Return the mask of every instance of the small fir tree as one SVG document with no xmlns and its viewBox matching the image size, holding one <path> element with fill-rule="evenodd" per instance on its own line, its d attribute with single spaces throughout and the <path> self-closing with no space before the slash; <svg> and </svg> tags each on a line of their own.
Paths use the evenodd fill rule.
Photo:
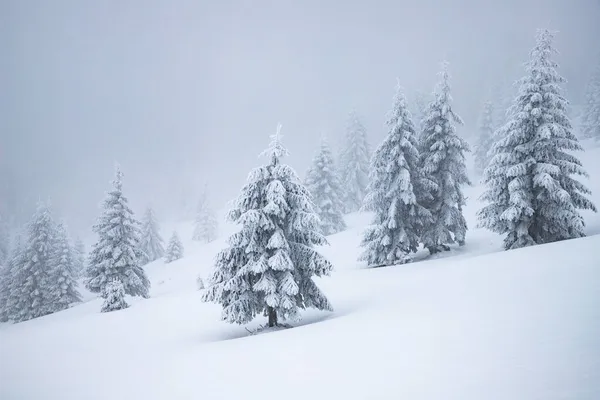
<svg viewBox="0 0 600 400">
<path fill-rule="evenodd" d="M 101 310 L 101 312 L 108 312 L 115 311 L 123 309 L 128 308 L 128 304 L 125 300 L 125 291 L 122 282 L 118 279 L 113 277 L 104 287 L 102 292 L 102 296 L 104 300 Z"/>
<path fill-rule="evenodd" d="M 505 236 L 504 247 L 510 249 L 584 236 L 584 220 L 577 210 L 582 209 L 596 210 L 595 206 L 583 195 L 591 192 L 571 175 L 587 176 L 579 160 L 569 153 L 582 149 L 574 134 L 567 113 L 567 101 L 562 95 L 560 85 L 565 81 L 557 72 L 558 65 L 551 59 L 555 51 L 552 45 L 553 35 L 548 29 L 538 31 L 537 41 L 526 69 L 527 74 L 520 82 L 519 94 L 514 101 L 512 119 L 501 128 L 498 140 L 492 148 L 493 158 L 484 173 L 484 179 L 487 189 L 481 199 L 488 204 L 478 212 L 479 225 Z"/>
<path fill-rule="evenodd" d="M 343 187 L 345 191 L 345 197 L 344 201 L 347 212 L 354 212 L 359 210 L 362 206 L 366 188 L 368 183 L 369 163 L 370 154 L 367 140 L 366 131 L 356 112 L 351 112 L 349 116 L 348 124 L 340 158 L 340 176 Z"/>
<path fill-rule="evenodd" d="M 457 135 L 455 124 L 463 124 L 462 119 L 452 110 L 448 68 L 448 64 L 444 61 L 441 75 L 441 80 L 436 90 L 436 99 L 429 105 L 428 113 L 423 125 L 421 163 L 421 168 L 424 175 L 436 185 L 430 195 L 431 199 L 425 205 L 432 215 L 432 220 L 426 225 L 422 237 L 423 244 L 432 254 L 445 250 L 449 250 L 448 244 L 456 242 L 460 245 L 464 245 L 467 225 L 462 212 L 462 208 L 465 204 L 465 198 L 461 186 L 470 184 L 466 171 L 465 160 L 465 152 L 469 151 L 468 143 Z"/>
<path fill-rule="evenodd" d="M 216 239 L 218 230 L 218 222 L 214 211 L 210 205 L 208 199 L 208 191 L 206 187 L 205 188 L 198 203 L 193 236 L 192 240 L 208 243 Z"/>
<path fill-rule="evenodd" d="M 494 107 L 490 101 L 485 101 L 480 123 L 479 134 L 474 152 L 475 164 L 475 169 L 478 174 L 482 174 L 489 162 L 489 156 L 488 154 L 494 142 L 494 136 L 493 119 Z"/>
<path fill-rule="evenodd" d="M 261 313 L 268 317 L 268 327 L 276 326 L 283 320 L 296 320 L 301 310 L 309 307 L 324 310 L 332 310 L 328 300 L 312 280 L 313 276 L 329 275 L 333 265 L 316 251 L 314 247 L 326 244 L 326 240 L 319 231 L 319 219 L 313 210 L 309 192 L 302 184 L 293 169 L 280 162 L 287 150 L 281 145 L 280 125 L 268 148 L 263 154 L 269 157 L 269 163 L 251 171 L 247 182 L 229 215 L 229 219 L 241 225 L 241 230 L 229 238 L 229 246 L 218 254 L 215 267 L 208 281 L 208 286 L 203 292 L 203 301 L 219 303 L 223 306 L 222 319 L 228 322 L 242 324 L 249 322 Z"/>
<path fill-rule="evenodd" d="M 158 223 L 154 212 L 152 208 L 148 207 L 145 212 L 142 224 L 140 246 L 141 257 L 140 264 L 143 265 L 158 259 L 164 256 L 163 238 L 160 236 Z"/>
<path fill-rule="evenodd" d="M 168 244 L 167 250 L 165 256 L 165 263 L 169 263 L 177 260 L 183 257 L 184 251 L 183 246 L 178 236 L 177 232 L 173 232 Z"/>
<path fill-rule="evenodd" d="M 77 288 L 78 285 L 76 280 L 77 274 L 77 261 L 75 253 L 70 243 L 65 226 L 61 222 L 56 229 L 55 243 L 52 257 L 51 286 L 53 301 L 53 313 L 68 308 L 72 303 L 81 302 L 81 296 Z"/>
<path fill-rule="evenodd" d="M 98 222 L 93 228 L 94 232 L 98 235 L 98 240 L 93 246 L 88 267 L 86 271 L 85 285 L 92 293 L 99 293 L 103 296 L 108 292 L 104 289 L 108 283 L 116 280 L 121 282 L 125 295 L 149 297 L 150 283 L 139 263 L 139 223 L 135 218 L 122 191 L 122 172 L 117 168 L 116 177 L 113 183 L 113 189 L 108 193 L 103 206 L 103 213 Z"/>
<path fill-rule="evenodd" d="M 361 259 L 367 261 L 369 266 L 380 266 L 407 263 L 410 259 L 409 253 L 416 252 L 419 245 L 419 236 L 424 224 L 430 217 L 429 212 L 419 204 L 415 192 L 425 186 L 419 170 L 419 158 L 415 129 L 401 87 L 398 85 L 392 108 L 389 114 L 387 122 L 389 130 L 386 138 L 377 149 L 372 157 L 370 180 L 365 201 L 364 210 L 374 212 L 374 220 L 365 233 L 362 244 L 365 249 Z"/>
<path fill-rule="evenodd" d="M 316 211 L 320 219 L 321 232 L 327 236 L 347 229 L 343 216 L 344 207 L 343 198 L 343 190 L 335 167 L 332 153 L 326 139 L 322 137 L 319 151 L 315 156 L 307 175 L 305 184 L 312 196 L 313 203 Z"/>
</svg>

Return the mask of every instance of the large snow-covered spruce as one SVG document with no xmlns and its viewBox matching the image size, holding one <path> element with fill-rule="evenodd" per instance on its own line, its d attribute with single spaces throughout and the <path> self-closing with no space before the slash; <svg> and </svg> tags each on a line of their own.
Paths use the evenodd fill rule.
<svg viewBox="0 0 600 400">
<path fill-rule="evenodd" d="M 426 225 L 421 239 L 424 245 L 432 254 L 449 249 L 448 244 L 456 242 L 463 246 L 465 240 L 467 225 L 462 212 L 462 208 L 465 204 L 465 199 L 461 187 L 470 184 L 466 171 L 465 160 L 465 152 L 469 152 L 469 147 L 466 141 L 457 135 L 455 124 L 463 124 L 462 120 L 453 110 L 451 105 L 452 99 L 450 92 L 451 88 L 449 82 L 448 63 L 444 61 L 441 73 L 441 80 L 435 92 L 435 100 L 428 106 L 428 113 L 423 123 L 420 146 L 421 169 L 423 174 L 434 184 L 430 193 L 430 199 L 423 203 L 431 213 L 433 219 Z"/>
<path fill-rule="evenodd" d="M 477 141 L 474 151 L 475 170 L 476 170 L 478 174 L 482 174 L 489 162 L 489 156 L 488 154 L 494 142 L 494 129 L 493 120 L 494 108 L 491 101 L 486 101 L 483 106 L 483 107 Z"/>
<path fill-rule="evenodd" d="M 49 314 L 54 310 L 54 292 L 52 286 L 52 262 L 55 228 L 50 209 L 46 203 L 39 203 L 36 212 L 28 226 L 27 239 L 20 254 L 16 255 L 15 264 L 11 266 L 12 272 L 12 279 L 7 307 L 9 308 L 11 319 L 18 322 L 27 320 Z"/>
<path fill-rule="evenodd" d="M 106 292 L 105 288 L 108 283 L 114 280 L 121 282 L 125 295 L 149 297 L 150 283 L 139 263 L 140 253 L 138 248 L 140 231 L 138 222 L 135 218 L 122 191 L 122 172 L 117 168 L 116 177 L 113 183 L 113 188 L 108 194 L 104 202 L 102 215 L 93 229 L 98 236 L 98 241 L 94 244 L 90 256 L 89 264 L 86 271 L 85 285 L 92 293 L 100 293 L 103 297 Z"/>
<path fill-rule="evenodd" d="M 551 59 L 555 51 L 552 46 L 553 34 L 547 30 L 540 30 L 526 70 L 527 74 L 520 82 L 519 93 L 512 108 L 512 119 L 497 132 L 499 139 L 492 148 L 493 157 L 483 176 L 488 190 L 480 197 L 488 204 L 478 212 L 479 224 L 495 232 L 505 235 L 504 247 L 510 249 L 584 236 L 584 221 L 577 209 L 595 209 L 594 205 L 583 195 L 591 193 L 586 187 L 572 177 L 572 175 L 587 175 L 578 159 L 569 152 L 582 149 L 574 134 L 567 113 L 568 102 L 562 95 L 560 85 L 564 80 L 557 72 L 557 64 Z"/>
<path fill-rule="evenodd" d="M 218 254 L 215 267 L 209 278 L 207 287 L 203 292 L 203 300 L 222 304 L 222 319 L 228 322 L 242 324 L 249 322 L 259 314 L 268 315 L 268 326 L 276 326 L 282 320 L 294 320 L 299 318 L 299 310 L 310 307 L 322 310 L 331 310 L 332 306 L 311 277 L 329 275 L 333 265 L 313 248 L 327 243 L 319 228 L 319 219 L 313 210 L 309 191 L 304 187 L 293 169 L 279 161 L 288 151 L 281 145 L 280 125 L 276 134 L 272 136 L 270 146 L 263 154 L 269 157 L 268 163 L 251 171 L 247 182 L 229 214 L 229 219 L 241 225 L 241 230 L 229 238 L 229 246 Z"/>
<path fill-rule="evenodd" d="M 176 231 L 174 231 L 169 241 L 165 256 L 165 263 L 169 263 L 177 260 L 183 257 L 184 251 L 183 244 L 182 244 Z"/>
<path fill-rule="evenodd" d="M 581 124 L 581 135 L 585 138 L 593 138 L 600 142 L 600 64 L 598 64 L 586 87 L 585 100 Z"/>
<path fill-rule="evenodd" d="M 387 123 L 389 130 L 386 138 L 375 151 L 371 163 L 370 181 L 363 209 L 374 212 L 374 220 L 365 233 L 362 244 L 365 250 L 361 258 L 367 262 L 369 266 L 378 266 L 400 264 L 410 261 L 409 253 L 417 251 L 420 241 L 419 236 L 424 224 L 430 217 L 430 213 L 419 204 L 415 192 L 424 186 L 419 169 L 419 156 L 415 129 L 401 87 L 398 85 Z"/>
<path fill-rule="evenodd" d="M 216 239 L 218 230 L 218 222 L 214 211 L 210 205 L 208 195 L 208 189 L 205 187 L 198 202 L 196 216 L 194 224 L 193 240 L 208 243 Z"/>
<path fill-rule="evenodd" d="M 78 261 L 74 250 L 70 242 L 66 228 L 61 222 L 56 229 L 55 243 L 52 256 L 51 287 L 53 299 L 53 312 L 63 310 L 67 308 L 72 304 L 81 301 L 81 296 L 78 291 L 76 278 L 78 275 Z"/>
<path fill-rule="evenodd" d="M 341 181 L 345 192 L 345 197 L 344 201 L 347 212 L 351 212 L 358 211 L 362 206 L 368 181 L 369 167 L 370 156 L 365 127 L 360 120 L 356 112 L 352 111 L 349 116 L 347 128 L 339 160 Z"/>
<path fill-rule="evenodd" d="M 332 153 L 327 141 L 323 136 L 318 152 L 313 159 L 312 164 L 307 173 L 305 184 L 311 195 L 315 209 L 320 219 L 321 232 L 327 236 L 347 229 L 343 216 L 344 208 L 343 198 L 344 194 L 341 184 L 334 162 Z"/>
<path fill-rule="evenodd" d="M 142 222 L 140 246 L 141 254 L 140 264 L 144 265 L 164 256 L 164 251 L 163 240 L 159 232 L 159 226 L 154 212 L 152 208 L 148 207 L 145 212 Z"/>
</svg>

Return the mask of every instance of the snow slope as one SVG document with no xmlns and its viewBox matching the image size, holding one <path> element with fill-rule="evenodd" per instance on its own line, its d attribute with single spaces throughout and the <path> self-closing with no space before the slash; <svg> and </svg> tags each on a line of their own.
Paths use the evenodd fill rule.
<svg viewBox="0 0 600 400">
<path fill-rule="evenodd" d="M 348 216 L 348 230 L 330 237 L 331 246 L 322 250 L 336 265 L 336 273 L 318 282 L 335 306 L 335 313 L 308 311 L 294 329 L 249 336 L 244 328 L 219 322 L 219 306 L 201 303 L 194 278 L 208 275 L 215 253 L 224 246 L 226 235 L 234 230 L 233 226 L 223 226 L 221 239 L 205 246 L 185 240 L 186 257 L 165 266 L 160 260 L 146 267 L 153 286 L 149 300 L 132 300 L 130 309 L 101 315 L 101 301 L 88 294 L 84 303 L 65 311 L 20 324 L 0 326 L 0 399 L 240 399 L 600 399 L 600 265 L 596 250 L 600 243 L 600 217 L 586 213 L 590 237 L 507 252 L 501 250 L 501 238 L 485 230 L 473 229 L 479 186 L 468 189 L 469 205 L 465 211 L 470 227 L 466 245 L 432 259 L 419 252 L 416 262 L 408 265 L 366 270 L 357 261 L 361 233 L 370 216 L 358 214 Z M 595 193 L 595 202 L 600 206 L 600 148 L 584 153 L 582 161 L 594 179 L 586 182 Z M 191 237 L 191 226 L 177 226 L 182 239 Z M 264 321 L 256 321 L 250 329 Z"/>
</svg>

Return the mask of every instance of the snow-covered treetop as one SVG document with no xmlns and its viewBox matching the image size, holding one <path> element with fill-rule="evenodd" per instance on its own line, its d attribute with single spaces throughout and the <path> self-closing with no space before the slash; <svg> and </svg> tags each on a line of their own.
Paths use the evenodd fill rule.
<svg viewBox="0 0 600 400">
<path fill-rule="evenodd" d="M 283 146 L 282 142 L 283 136 L 281 133 L 282 126 L 280 122 L 277 127 L 276 133 L 270 136 L 271 141 L 267 149 L 262 152 L 259 156 L 266 156 L 270 158 L 273 165 L 277 165 L 279 163 L 279 159 L 290 154 L 289 153 L 288 150 Z"/>
</svg>

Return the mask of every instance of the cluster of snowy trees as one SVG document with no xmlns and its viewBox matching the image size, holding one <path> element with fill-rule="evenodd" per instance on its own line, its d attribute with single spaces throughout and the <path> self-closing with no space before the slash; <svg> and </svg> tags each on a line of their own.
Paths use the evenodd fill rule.
<svg viewBox="0 0 600 400">
<path fill-rule="evenodd" d="M 584 220 L 578 210 L 596 210 L 595 206 L 584 196 L 591 192 L 573 176 L 587 176 L 580 162 L 571 152 L 583 150 L 574 134 L 567 112 L 568 103 L 562 93 L 561 84 L 565 81 L 557 72 L 557 65 L 552 56 L 556 52 L 552 45 L 553 35 L 549 30 L 540 30 L 526 67 L 526 74 L 519 82 L 519 90 L 510 110 L 508 121 L 494 133 L 494 142 L 487 154 L 489 161 L 482 177 L 487 188 L 481 199 L 488 204 L 478 212 L 479 224 L 504 236 L 504 247 L 510 249 L 584 236 Z"/>
<path fill-rule="evenodd" d="M 81 271 L 83 256 L 70 240 L 64 223 L 55 223 L 49 204 L 40 203 L 23 236 L 16 236 L 9 256 L 3 259 L 0 269 L 0 321 L 4 322 L 9 321 L 20 322 L 66 309 L 72 304 L 82 300 L 78 290 L 77 278 Z"/>
</svg>

